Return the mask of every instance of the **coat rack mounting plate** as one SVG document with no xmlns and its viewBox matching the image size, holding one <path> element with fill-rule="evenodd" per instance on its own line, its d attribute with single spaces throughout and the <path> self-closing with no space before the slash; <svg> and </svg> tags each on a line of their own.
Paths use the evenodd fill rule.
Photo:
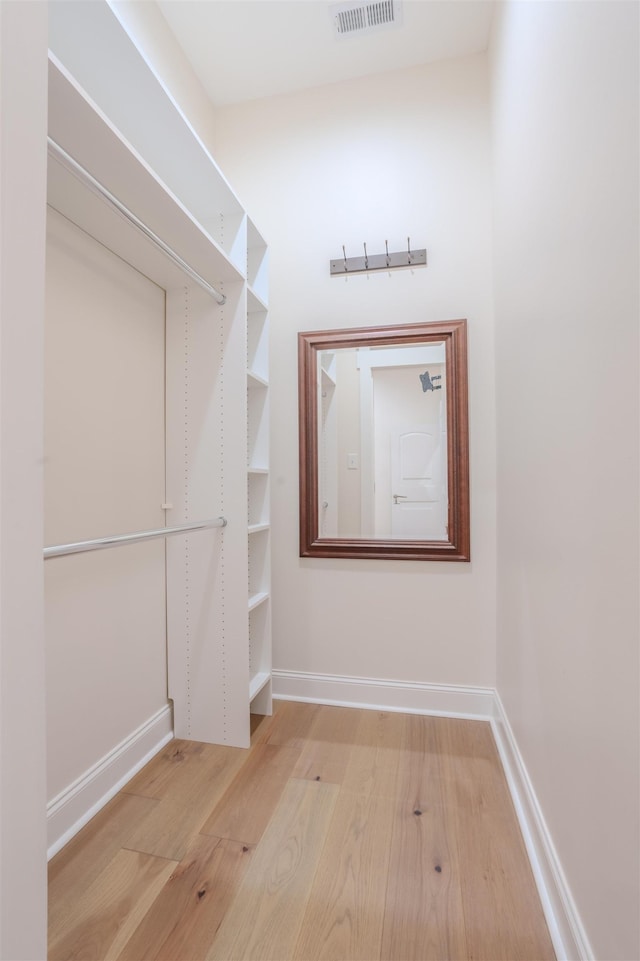
<svg viewBox="0 0 640 961">
<path fill-rule="evenodd" d="M 426 249 L 412 249 L 408 250 L 354 257 L 346 257 L 330 260 L 330 275 L 347 275 L 353 273 L 369 272 L 375 270 L 388 270 L 403 267 L 427 266 L 427 253 Z"/>
</svg>

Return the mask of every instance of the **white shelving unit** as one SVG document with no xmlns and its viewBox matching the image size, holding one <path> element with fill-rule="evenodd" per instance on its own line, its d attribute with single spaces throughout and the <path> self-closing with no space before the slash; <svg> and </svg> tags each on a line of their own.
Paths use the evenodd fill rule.
<svg viewBox="0 0 640 961">
<path fill-rule="evenodd" d="M 49 79 L 49 136 L 208 282 L 227 296 L 222 306 L 55 159 L 49 162 L 48 203 L 166 290 L 166 526 L 223 515 L 228 520 L 226 528 L 166 539 L 168 696 L 173 702 L 175 736 L 242 747 L 250 744 L 250 712 L 271 713 L 268 347 L 266 245 L 219 169 L 108 3 L 58 4 L 52 13 Z M 139 92 L 143 90 L 149 124 L 139 125 Z M 77 17 L 82 18 L 81 36 L 94 38 L 89 45 L 77 43 Z"/>
<path fill-rule="evenodd" d="M 272 710 L 271 667 L 270 529 L 269 426 L 269 346 L 267 273 L 268 261 L 266 244 L 252 222 L 247 222 L 247 466 L 248 584 L 249 684 L 249 693 L 252 713 L 270 714 Z"/>
</svg>

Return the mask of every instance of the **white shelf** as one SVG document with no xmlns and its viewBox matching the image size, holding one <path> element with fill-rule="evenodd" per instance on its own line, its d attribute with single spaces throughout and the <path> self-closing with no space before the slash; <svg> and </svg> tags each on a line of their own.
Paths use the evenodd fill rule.
<svg viewBox="0 0 640 961">
<path fill-rule="evenodd" d="M 245 277 L 247 252 L 246 218 L 242 205 L 211 155 L 128 32 L 125 10 L 120 20 L 119 4 L 107 3 L 57 3 L 49 5 L 49 45 L 52 52 L 65 66 L 100 109 L 189 211 L 227 254 L 241 275 Z"/>
<path fill-rule="evenodd" d="M 249 467 L 247 471 L 248 475 L 269 475 L 269 468 L 265 467 L 261 468 L 259 467 Z"/>
<path fill-rule="evenodd" d="M 266 243 L 251 220 L 247 218 L 247 281 L 253 295 L 265 308 L 268 301 L 268 257 Z"/>
<path fill-rule="evenodd" d="M 268 528 L 270 519 L 269 502 L 270 491 L 269 482 L 269 474 L 267 470 L 261 471 L 248 471 L 248 516 L 249 532 Z"/>
<path fill-rule="evenodd" d="M 250 371 L 268 382 L 269 366 L 269 331 L 268 316 L 266 310 L 254 311 L 249 310 L 247 320 L 247 366 Z"/>
<path fill-rule="evenodd" d="M 262 524 L 248 539 L 248 581 L 250 594 L 268 592 L 270 588 L 270 545 L 269 528 L 268 524 Z"/>
<path fill-rule="evenodd" d="M 264 671 L 257 674 L 251 678 L 249 688 L 249 697 L 251 701 L 255 698 L 258 693 L 271 681 L 271 673 L 267 671 Z"/>
<path fill-rule="evenodd" d="M 266 312 L 268 309 L 266 302 L 254 291 L 249 283 L 247 286 L 248 310 L 249 313 L 255 313 Z"/>
<path fill-rule="evenodd" d="M 242 274 L 218 244 L 88 97 L 60 63 L 50 55 L 49 66 L 49 136 L 128 208 L 161 239 L 171 238 L 171 247 L 210 284 L 216 286 L 225 281 L 242 280 Z M 100 242 L 166 289 L 184 282 L 184 274 L 149 243 L 142 242 L 126 221 L 89 190 L 59 162 L 50 159 L 48 166 L 48 203 Z"/>
<path fill-rule="evenodd" d="M 263 524 L 253 524 L 249 525 L 248 530 L 249 535 L 250 535 L 270 530 L 270 526 L 267 522 Z"/>
<path fill-rule="evenodd" d="M 248 468 L 266 468 L 269 463 L 269 397 L 266 385 L 253 383 L 253 387 L 248 389 Z"/>
<path fill-rule="evenodd" d="M 249 369 L 247 372 L 247 385 L 249 389 L 268 388 L 269 384 L 267 380 Z"/>
<path fill-rule="evenodd" d="M 324 389 L 329 388 L 335 388 L 336 384 L 335 376 L 323 369 L 321 371 L 321 384 Z"/>
<path fill-rule="evenodd" d="M 266 591 L 263 591 L 252 594 L 250 594 L 248 600 L 248 610 L 251 611 L 255 609 L 260 605 L 269 600 L 270 594 Z"/>
</svg>

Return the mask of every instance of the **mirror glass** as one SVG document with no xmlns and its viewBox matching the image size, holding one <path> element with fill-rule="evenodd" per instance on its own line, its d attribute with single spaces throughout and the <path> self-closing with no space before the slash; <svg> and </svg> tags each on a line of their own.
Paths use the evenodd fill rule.
<svg viewBox="0 0 640 961">
<path fill-rule="evenodd" d="M 448 504 L 446 460 L 446 383 L 444 342 L 382 347 L 349 347 L 317 352 L 317 373 L 320 395 L 318 406 L 318 439 L 319 537 L 446 540 Z"/>
<path fill-rule="evenodd" d="M 466 325 L 463 320 L 447 323 L 300 333 L 301 556 L 399 557 L 468 560 L 468 479 L 466 385 Z"/>
</svg>

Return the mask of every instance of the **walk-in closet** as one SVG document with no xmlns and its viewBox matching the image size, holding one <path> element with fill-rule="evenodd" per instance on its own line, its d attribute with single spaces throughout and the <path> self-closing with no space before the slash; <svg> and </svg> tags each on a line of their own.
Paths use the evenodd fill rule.
<svg viewBox="0 0 640 961">
<path fill-rule="evenodd" d="M 0 961 L 44 960 L 94 959 L 337 958 L 635 959 L 640 958 L 638 488 L 639 477 L 640 5 L 626 0 L 345 0 L 0 0 Z"/>
</svg>

